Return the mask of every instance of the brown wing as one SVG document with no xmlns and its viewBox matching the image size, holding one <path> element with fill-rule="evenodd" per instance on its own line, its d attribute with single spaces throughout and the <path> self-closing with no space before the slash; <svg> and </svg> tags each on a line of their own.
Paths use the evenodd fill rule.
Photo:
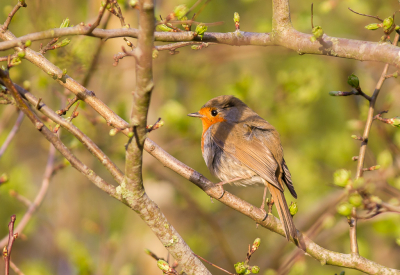
<svg viewBox="0 0 400 275">
<path fill-rule="evenodd" d="M 255 133 L 256 129 L 244 123 L 230 124 L 226 122 L 222 122 L 212 128 L 212 139 L 224 152 L 237 159 L 245 166 L 252 170 L 276 188 L 283 192 L 283 186 L 280 185 L 277 179 L 278 163 L 270 149 L 265 145 L 263 141 L 258 138 L 258 133 Z M 263 135 L 269 135 L 269 133 L 265 133 Z"/>
<path fill-rule="evenodd" d="M 297 194 L 295 191 L 291 177 L 290 171 L 289 170 L 284 159 L 283 160 L 282 165 L 283 171 L 283 175 L 282 177 L 285 183 L 293 197 L 297 199 Z"/>
</svg>

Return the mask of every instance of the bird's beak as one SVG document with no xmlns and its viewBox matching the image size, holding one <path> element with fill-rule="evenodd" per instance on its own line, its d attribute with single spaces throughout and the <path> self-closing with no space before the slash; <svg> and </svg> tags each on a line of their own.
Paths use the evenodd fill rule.
<svg viewBox="0 0 400 275">
<path fill-rule="evenodd" d="M 205 116 L 203 115 L 198 112 L 194 113 L 191 113 L 187 115 L 191 117 L 196 117 L 201 118 Z"/>
</svg>

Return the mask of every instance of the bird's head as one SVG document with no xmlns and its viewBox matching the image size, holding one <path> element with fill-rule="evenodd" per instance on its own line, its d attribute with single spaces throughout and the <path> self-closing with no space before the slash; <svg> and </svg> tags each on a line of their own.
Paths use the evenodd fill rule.
<svg viewBox="0 0 400 275">
<path fill-rule="evenodd" d="M 213 124 L 226 121 L 231 122 L 237 122 L 241 116 L 244 109 L 249 108 L 242 101 L 235 97 L 230 95 L 222 95 L 224 96 L 219 96 L 210 100 L 201 108 L 199 112 L 193 113 L 188 114 L 188 116 L 201 118 L 203 125 L 203 130 L 205 131 Z"/>
</svg>

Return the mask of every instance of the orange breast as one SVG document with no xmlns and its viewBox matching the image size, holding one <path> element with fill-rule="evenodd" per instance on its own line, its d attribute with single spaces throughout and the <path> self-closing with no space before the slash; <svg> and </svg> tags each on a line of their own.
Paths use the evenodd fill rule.
<svg viewBox="0 0 400 275">
<path fill-rule="evenodd" d="M 201 118 L 203 127 L 203 130 L 201 142 L 201 148 L 203 153 L 204 151 L 204 140 L 205 140 L 204 136 L 210 126 L 216 123 L 226 121 L 225 119 L 218 114 L 216 116 L 212 116 L 210 112 L 216 108 L 212 108 L 208 107 L 207 108 L 203 108 L 198 112 L 204 116 L 204 117 Z"/>
</svg>

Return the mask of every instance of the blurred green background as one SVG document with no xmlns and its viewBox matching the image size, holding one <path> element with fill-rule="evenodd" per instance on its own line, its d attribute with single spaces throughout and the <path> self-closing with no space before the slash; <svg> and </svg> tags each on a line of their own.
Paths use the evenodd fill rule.
<svg viewBox="0 0 400 275">
<path fill-rule="evenodd" d="M 166 51 L 160 53 L 153 63 L 155 84 L 148 122 L 152 125 L 160 116 L 165 122 L 164 126 L 149 135 L 169 153 L 214 181 L 202 159 L 200 147 L 201 122 L 185 115 L 197 111 L 208 100 L 222 94 L 236 95 L 277 128 L 281 135 L 286 161 L 290 169 L 298 197 L 299 212 L 294 219 L 298 229 L 305 231 L 314 223 L 329 200 L 341 190 L 333 185 L 333 171 L 343 168 L 355 171 L 356 165 L 350 158 L 358 153 L 360 143 L 349 136 L 362 134 L 368 106 L 366 100 L 360 97 L 329 97 L 328 91 L 350 91 L 346 78 L 352 73 L 357 74 L 364 92 L 371 95 L 385 65 L 323 56 L 304 55 L 279 47 L 262 47 L 211 45 L 205 49 L 194 51 L 190 47 L 179 49 L 179 54 L 171 55 Z M 136 213 L 98 189 L 72 167 L 66 167 L 53 177 L 45 200 L 14 247 L 12 259 L 25 274 L 161 274 L 154 260 L 143 252 L 146 247 L 160 257 L 167 258 L 167 251 Z M 253 221 L 218 202 L 213 202 L 199 189 L 163 166 L 145 152 L 144 161 L 145 189 L 195 253 L 224 268 L 233 272 L 232 262 L 245 261 L 248 244 L 261 237 L 261 246 L 251 259 L 251 264 L 261 266 L 260 274 L 272 275 L 277 270 L 282 270 L 291 252 L 297 248 L 280 236 L 262 228 L 257 229 Z M 15 213 L 19 221 L 27 208 L 8 194 L 11 189 L 33 200 L 40 187 L 47 159 L 49 144 L 34 128 L 26 118 L 17 136 L 0 160 L 0 173 L 7 173 L 11 180 L 0 187 L 0 237 L 6 236 L 10 216 Z M 379 41 L 382 32 L 365 30 L 364 26 L 375 21 L 352 13 L 346 8 L 386 18 L 399 8 L 399 1 L 327 0 L 314 2 L 314 25 L 321 25 L 327 35 L 353 39 Z M 113 68 L 113 57 L 126 43 L 121 38 L 107 40 L 102 49 L 98 65 L 87 87 L 124 119 L 128 120 L 135 83 L 134 58 L 124 58 Z M 67 16 L 73 26 L 82 22 L 94 22 L 101 1 L 72 1 L 33 0 L 16 14 L 9 28 L 17 36 L 58 27 Z M 388 183 L 400 190 L 399 163 L 400 130 L 374 122 L 370 136 L 365 166 L 375 165 L 377 160 L 385 163 L 383 169 L 364 175 L 375 187 L 375 194 L 387 201 L 399 193 L 391 194 L 377 182 Z M 243 0 L 239 1 L 215 0 L 209 2 L 198 16 L 196 21 L 207 22 L 225 21 L 223 25 L 209 27 L 210 32 L 234 32 L 233 13 L 239 11 L 241 31 L 271 32 L 271 1 Z M 394 214 L 383 214 L 370 220 L 360 222 L 358 228 L 360 255 L 384 265 L 399 269 L 400 246 L 395 243 L 400 236 L 400 218 Z M 99 43 L 97 38 L 73 36 L 68 47 L 46 53 L 46 57 L 81 84 Z M 45 73 L 24 59 L 22 64 L 10 70 L 11 77 L 17 84 L 29 80 L 32 92 L 55 110 L 60 109 L 62 98 L 74 97 Z M 108 134 L 110 128 L 102 121 L 93 125 L 87 117 L 97 120 L 98 115 L 81 102 L 75 124 L 91 138 L 123 169 L 126 137 L 120 134 L 111 138 Z M 338 215 L 327 215 L 321 233 L 312 239 L 329 250 L 346 253 L 350 250 L 347 219 Z M 396 79 L 387 79 L 377 102 L 377 111 L 389 109 L 388 117 L 399 115 L 400 100 L 396 93 L 400 87 Z M 111 183 L 116 184 L 98 161 L 66 131 L 61 131 L 61 138 L 81 160 Z M 310 257 L 297 257 L 292 268 L 285 271 L 291 274 L 339 274 L 343 268 L 322 265 Z M 294 27 L 299 31 L 311 33 L 310 14 L 311 1 L 291 1 L 291 16 Z M 18 115 L 13 106 L 0 105 L 0 145 L 4 142 Z M 261 205 L 262 188 L 228 187 L 227 190 L 255 205 Z M 195 1 L 156 1 L 156 14 L 165 17 L 179 4 L 193 5 Z M 120 0 L 127 23 L 137 28 L 138 13 Z M 4 21 L 16 0 L 2 0 L 0 6 L 0 23 Z M 107 28 L 120 28 L 119 20 L 112 16 Z M 213 274 L 225 274 L 212 267 L 207 266 Z M 229 244 L 224 248 L 219 244 L 222 237 Z M 347 269 L 345 274 L 362 274 L 357 271 Z M 34 42 L 32 48 L 38 50 L 41 42 Z M 63 158 L 57 153 L 57 165 Z M 295 201 L 288 193 L 287 202 Z M 6 50 L 1 56 L 12 53 Z"/>
</svg>

